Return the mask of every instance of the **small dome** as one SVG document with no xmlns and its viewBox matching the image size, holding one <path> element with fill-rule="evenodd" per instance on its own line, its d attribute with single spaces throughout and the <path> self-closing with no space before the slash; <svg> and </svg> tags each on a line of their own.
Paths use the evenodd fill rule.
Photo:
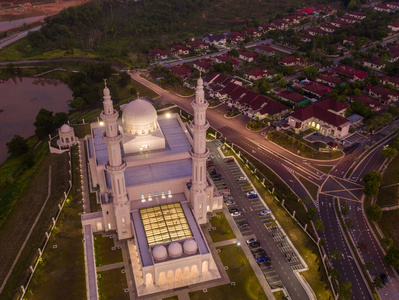
<svg viewBox="0 0 399 300">
<path fill-rule="evenodd" d="M 69 125 L 65 124 L 63 125 L 62 125 L 61 129 L 60 129 L 62 133 L 67 133 L 71 131 L 71 127 Z"/>
<path fill-rule="evenodd" d="M 153 258 L 158 261 L 160 261 L 165 260 L 168 256 L 167 251 L 164 245 L 158 245 L 154 247 L 152 252 L 153 254 Z"/>
<path fill-rule="evenodd" d="M 181 244 L 177 242 L 174 242 L 170 244 L 168 248 L 168 252 L 170 257 L 175 258 L 181 256 L 183 254 L 183 250 Z"/>
<path fill-rule="evenodd" d="M 122 107 L 121 108 L 123 112 L 122 117 L 122 121 L 125 132 L 130 134 L 139 135 L 145 135 L 154 132 L 157 128 L 157 120 L 158 116 L 156 111 L 152 104 L 145 100 L 137 99 Z"/>
<path fill-rule="evenodd" d="M 186 254 L 191 255 L 197 252 L 198 247 L 196 241 L 193 239 L 189 239 L 185 241 L 183 245 L 185 255 Z"/>
</svg>

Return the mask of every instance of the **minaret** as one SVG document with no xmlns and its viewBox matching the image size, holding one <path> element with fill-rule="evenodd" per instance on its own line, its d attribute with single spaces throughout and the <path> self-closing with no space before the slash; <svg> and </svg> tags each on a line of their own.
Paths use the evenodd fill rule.
<svg viewBox="0 0 399 300">
<path fill-rule="evenodd" d="M 105 84 L 105 87 L 103 91 L 103 105 L 104 109 L 100 115 L 105 124 L 105 132 L 103 135 L 103 139 L 107 146 L 108 160 L 105 166 L 106 169 L 109 173 L 111 178 L 114 208 L 116 220 L 116 228 L 118 235 L 118 239 L 125 239 L 133 237 L 130 221 L 130 208 L 126 189 L 124 172 L 126 168 L 126 163 L 122 157 L 121 146 L 122 136 L 118 129 L 117 121 L 119 114 L 113 107 L 113 103 L 111 99 L 110 92 L 106 84 L 106 80 L 104 80 Z"/>
<path fill-rule="evenodd" d="M 199 224 L 203 224 L 207 222 L 206 214 L 207 210 L 208 196 L 205 190 L 207 186 L 206 171 L 206 160 L 209 155 L 209 151 L 206 145 L 206 132 L 209 127 L 209 123 L 206 119 L 206 110 L 208 106 L 208 102 L 206 101 L 204 95 L 203 82 L 201 75 L 197 82 L 196 96 L 192 103 L 192 106 L 194 110 L 194 119 L 191 124 L 193 136 L 193 144 L 190 152 L 192 159 L 192 169 L 193 175 L 191 191 L 191 204 L 193 208 L 194 214 Z"/>
</svg>

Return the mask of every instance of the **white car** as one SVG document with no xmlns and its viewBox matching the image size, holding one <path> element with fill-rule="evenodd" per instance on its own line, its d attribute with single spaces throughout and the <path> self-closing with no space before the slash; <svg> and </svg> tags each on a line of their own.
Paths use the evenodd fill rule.
<svg viewBox="0 0 399 300">
<path fill-rule="evenodd" d="M 248 245 L 252 243 L 253 242 L 257 242 L 257 238 L 255 236 L 254 238 L 248 239 L 246 242 Z"/>
<path fill-rule="evenodd" d="M 237 181 L 245 181 L 248 179 L 246 178 L 247 177 L 241 176 L 237 178 Z"/>
<path fill-rule="evenodd" d="M 271 214 L 271 210 L 263 210 L 259 212 L 259 215 L 263 216 L 266 215 Z"/>
<path fill-rule="evenodd" d="M 241 216 L 242 215 L 241 211 L 234 211 L 236 212 L 232 212 L 231 215 L 231 216 L 235 217 L 236 216 Z"/>
</svg>

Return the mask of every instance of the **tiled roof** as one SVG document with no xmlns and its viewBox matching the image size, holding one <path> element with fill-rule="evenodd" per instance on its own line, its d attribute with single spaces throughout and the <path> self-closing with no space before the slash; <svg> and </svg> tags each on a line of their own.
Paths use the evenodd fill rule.
<svg viewBox="0 0 399 300">
<path fill-rule="evenodd" d="M 291 116 L 301 121 L 305 121 L 313 117 L 323 121 L 336 127 L 338 127 L 348 122 L 348 120 L 344 118 L 321 107 L 319 107 L 315 105 L 312 105 L 296 111 L 291 114 Z"/>
<path fill-rule="evenodd" d="M 342 83 L 342 81 L 339 77 L 331 75 L 327 75 L 329 74 L 325 75 L 320 75 L 316 78 L 318 79 L 326 82 L 330 82 L 337 85 L 341 83 Z"/>
<path fill-rule="evenodd" d="M 314 104 L 312 105 L 315 105 L 324 109 L 328 110 L 332 110 L 336 112 L 339 112 L 349 107 L 350 106 L 337 100 L 333 98 L 329 97 L 322 99 Z"/>
<path fill-rule="evenodd" d="M 306 100 L 306 97 L 296 92 L 294 92 L 289 90 L 285 90 L 276 95 L 278 96 L 284 100 L 287 100 L 296 103 L 298 103 L 302 101 Z"/>
</svg>

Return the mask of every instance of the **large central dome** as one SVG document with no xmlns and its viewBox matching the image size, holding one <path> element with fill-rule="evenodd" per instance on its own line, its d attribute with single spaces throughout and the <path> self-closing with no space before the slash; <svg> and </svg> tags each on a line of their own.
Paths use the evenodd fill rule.
<svg viewBox="0 0 399 300">
<path fill-rule="evenodd" d="M 123 127 L 126 133 L 134 135 L 146 135 L 156 131 L 158 127 L 157 122 L 157 113 L 155 109 L 152 104 L 145 100 L 138 99 L 133 101 L 128 104 L 121 107 L 122 111 L 123 111 L 122 118 Z"/>
</svg>

